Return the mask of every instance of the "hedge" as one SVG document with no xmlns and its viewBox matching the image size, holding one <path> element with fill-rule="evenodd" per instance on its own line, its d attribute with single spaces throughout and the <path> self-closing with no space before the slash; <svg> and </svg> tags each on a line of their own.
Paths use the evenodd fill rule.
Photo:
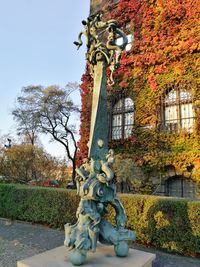
<svg viewBox="0 0 200 267">
<path fill-rule="evenodd" d="M 0 217 L 9 218 L 13 220 L 16 219 L 29 222 L 46 224 L 52 227 L 58 228 L 63 226 L 66 222 L 74 223 L 76 220 L 75 215 L 79 200 L 78 196 L 72 191 L 68 191 L 64 189 L 57 189 L 53 188 L 28 186 L 4 184 L 0 184 Z"/>
<path fill-rule="evenodd" d="M 174 251 L 186 255 L 191 255 L 200 256 L 200 201 L 194 201 L 186 199 L 162 197 L 141 195 L 131 195 L 125 194 L 120 196 L 126 210 L 128 219 L 127 224 L 127 228 L 135 230 L 137 237 L 137 242 L 148 246 L 152 246 L 170 251 Z M 15 219 L 37 223 L 47 224 L 53 227 L 62 227 L 67 222 L 74 223 L 76 220 L 75 215 L 79 200 L 75 192 L 62 189 L 23 186 L 19 185 L 0 184 L 0 217 Z M 111 208 L 108 216 L 110 221 L 114 221 L 114 212 Z"/>
</svg>

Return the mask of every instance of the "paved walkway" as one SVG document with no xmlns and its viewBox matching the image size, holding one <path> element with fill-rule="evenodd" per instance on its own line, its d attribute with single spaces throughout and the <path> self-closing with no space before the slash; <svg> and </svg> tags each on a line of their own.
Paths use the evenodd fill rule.
<svg viewBox="0 0 200 267">
<path fill-rule="evenodd" d="M 58 230 L 52 229 L 42 226 L 16 222 L 11 224 L 6 220 L 0 219 L 0 267 L 16 267 L 16 261 L 26 258 L 50 249 L 54 248 L 63 244 L 64 236 L 64 232 Z M 200 259 L 197 259 L 188 257 L 184 257 L 153 250 L 155 249 L 146 249 L 142 248 L 142 250 L 149 251 L 157 255 L 155 262 L 153 263 L 153 267 L 200 267 Z M 137 249 L 141 249 L 139 246 Z"/>
</svg>

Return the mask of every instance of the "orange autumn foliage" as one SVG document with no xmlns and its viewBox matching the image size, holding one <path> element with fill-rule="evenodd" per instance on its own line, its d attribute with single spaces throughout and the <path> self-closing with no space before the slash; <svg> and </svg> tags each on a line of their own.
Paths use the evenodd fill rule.
<svg viewBox="0 0 200 267">
<path fill-rule="evenodd" d="M 104 19 L 116 19 L 125 32 L 134 36 L 131 50 L 123 53 L 121 60 L 121 66 L 115 71 L 115 86 L 108 91 L 111 93 L 120 89 L 124 90 L 129 94 L 133 96 L 136 104 L 135 117 L 137 121 L 137 125 L 151 125 L 156 126 L 158 123 L 158 112 L 160 104 L 160 98 L 165 92 L 166 88 L 171 84 L 179 84 L 190 91 L 195 101 L 200 100 L 200 92 L 199 88 L 200 80 L 200 62 L 199 58 L 200 44 L 200 6 L 198 0 L 121 0 L 115 6 L 112 1 L 102 1 L 102 9 L 104 13 Z M 83 77 L 81 86 L 82 98 L 82 107 L 81 128 L 80 132 L 81 136 L 79 147 L 79 155 L 81 159 L 87 155 L 87 145 L 89 133 L 91 98 L 92 79 L 87 72 Z M 196 116 L 196 123 L 194 135 L 200 136 L 200 112 L 195 108 Z M 133 138 L 140 139 L 139 132 Z M 147 143 L 151 144 L 152 140 L 150 138 Z M 144 156 L 135 155 L 140 158 Z M 181 165 L 177 162 L 177 166 Z"/>
</svg>

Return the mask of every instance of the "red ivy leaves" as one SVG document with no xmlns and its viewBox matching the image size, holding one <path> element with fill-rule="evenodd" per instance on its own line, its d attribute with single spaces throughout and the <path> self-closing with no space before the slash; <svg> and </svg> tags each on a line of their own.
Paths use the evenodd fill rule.
<svg viewBox="0 0 200 267">
<path fill-rule="evenodd" d="M 187 68 L 187 62 L 181 62 L 182 58 L 185 54 L 198 52 L 199 50 L 200 28 L 198 20 L 199 20 L 199 1 L 195 0 L 185 0 L 184 2 L 180 0 L 170 0 L 166 1 L 162 0 L 145 0 L 141 1 L 133 0 L 121 0 L 119 3 L 118 8 L 111 13 L 109 17 L 115 17 L 120 23 L 120 25 L 124 26 L 130 23 L 133 29 L 134 39 L 132 51 L 123 58 L 121 71 L 120 69 L 118 74 L 124 73 L 125 81 L 130 75 L 126 73 L 130 71 L 130 65 L 132 65 L 132 77 L 142 73 L 144 77 L 146 75 L 150 87 L 155 91 L 156 85 L 156 75 L 166 73 L 171 71 L 171 65 L 182 64 L 182 69 Z"/>
</svg>

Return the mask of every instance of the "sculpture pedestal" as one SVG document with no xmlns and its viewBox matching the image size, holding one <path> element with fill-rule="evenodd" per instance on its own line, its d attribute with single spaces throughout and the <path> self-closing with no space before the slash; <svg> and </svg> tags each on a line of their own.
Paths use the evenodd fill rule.
<svg viewBox="0 0 200 267">
<path fill-rule="evenodd" d="M 127 257 L 123 258 L 116 257 L 114 251 L 113 246 L 106 246 L 98 245 L 96 253 L 89 252 L 87 255 L 87 260 L 83 266 L 88 267 L 103 267 L 107 266 L 120 267 L 152 267 L 152 261 L 157 257 L 153 254 L 133 249 L 129 249 L 129 254 Z M 71 267 L 73 266 L 67 259 L 68 252 L 66 247 L 62 246 L 56 248 L 34 256 L 21 261 L 17 261 L 17 267 Z"/>
</svg>

